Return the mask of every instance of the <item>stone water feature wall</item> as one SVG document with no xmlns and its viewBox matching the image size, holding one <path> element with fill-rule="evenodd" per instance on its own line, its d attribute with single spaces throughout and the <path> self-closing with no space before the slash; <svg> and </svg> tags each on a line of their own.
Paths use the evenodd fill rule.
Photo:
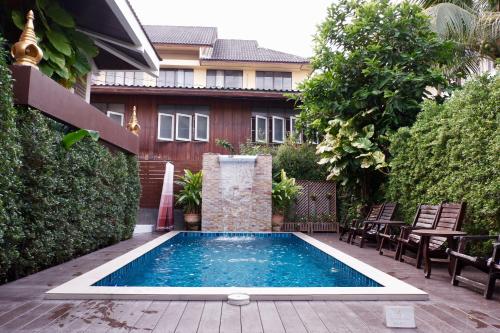
<svg viewBox="0 0 500 333">
<path fill-rule="evenodd" d="M 244 232 L 271 231 L 272 206 L 271 202 L 272 180 L 272 157 L 268 155 L 258 155 L 253 163 L 248 156 L 240 156 L 229 157 L 224 155 L 205 153 L 203 157 L 203 180 L 202 203 L 202 231 L 240 231 Z"/>
</svg>

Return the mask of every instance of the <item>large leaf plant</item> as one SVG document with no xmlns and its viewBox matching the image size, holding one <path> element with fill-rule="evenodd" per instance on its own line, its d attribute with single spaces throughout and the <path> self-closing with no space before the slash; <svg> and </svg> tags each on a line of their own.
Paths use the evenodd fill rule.
<svg viewBox="0 0 500 333">
<path fill-rule="evenodd" d="M 279 181 L 273 181 L 272 186 L 272 209 L 274 214 L 278 214 L 282 215 L 290 205 L 292 202 L 300 194 L 302 187 L 296 184 L 295 178 L 289 178 L 283 168 L 280 173 Z"/>
<path fill-rule="evenodd" d="M 35 31 L 38 39 L 38 43 L 43 52 L 43 58 L 39 65 L 40 70 L 45 74 L 66 87 L 72 87 L 79 80 L 85 77 L 90 72 L 91 68 L 89 60 L 98 54 L 98 50 L 94 43 L 91 39 L 81 32 L 77 31 L 75 21 L 71 14 L 61 6 L 57 0 L 37 0 L 31 1 L 14 2 L 11 6 L 7 1 L 7 8 L 10 12 L 11 23 L 21 31 L 24 27 L 26 14 L 31 8 L 34 12 L 35 18 Z M 17 36 L 21 35 L 19 30 Z M 9 42 L 14 43 L 16 39 Z"/>
<path fill-rule="evenodd" d="M 177 205 L 182 206 L 186 214 L 196 214 L 200 213 L 201 204 L 202 200 L 202 180 L 203 176 L 201 171 L 195 173 L 187 169 L 184 170 L 184 175 L 179 177 L 179 178 L 175 183 L 183 188 L 176 194 Z"/>
</svg>

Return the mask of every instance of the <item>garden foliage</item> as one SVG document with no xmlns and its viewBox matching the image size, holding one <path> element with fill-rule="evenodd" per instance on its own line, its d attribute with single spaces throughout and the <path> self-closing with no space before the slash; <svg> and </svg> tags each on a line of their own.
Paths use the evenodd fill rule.
<svg viewBox="0 0 500 333">
<path fill-rule="evenodd" d="M 319 157 L 316 153 L 315 146 L 307 143 L 297 144 L 288 139 L 285 143 L 278 145 L 270 145 L 248 142 L 240 147 L 240 154 L 247 155 L 268 154 L 272 155 L 273 171 L 273 175 L 276 180 L 279 180 L 281 170 L 284 170 L 288 176 L 300 180 L 305 180 L 318 181 L 325 180 L 327 176 L 327 170 L 325 166 L 318 165 Z"/>
<path fill-rule="evenodd" d="M 17 41 L 24 27 L 28 10 L 33 10 L 35 17 L 34 23 L 39 45 L 43 52 L 43 58 L 38 66 L 43 73 L 67 87 L 72 87 L 78 79 L 85 78 L 86 74 L 90 72 L 91 68 L 89 60 L 93 58 L 98 54 L 98 50 L 91 39 L 81 32 L 76 30 L 76 24 L 72 15 L 60 5 L 59 0 L 28 0 L 24 1 L 8 1 L 0 5 L 0 10 L 5 14 L 0 16 L 2 20 L 0 26 L 11 45 Z"/>
<path fill-rule="evenodd" d="M 137 159 L 119 152 L 114 153 L 88 137 L 66 150 L 61 143 L 63 136 L 71 129 L 44 116 L 39 111 L 24 107 L 13 108 L 12 103 L 11 79 L 3 57 L 0 63 L 0 140 L 2 148 L 0 152 L 0 283 L 29 274 L 130 237 L 135 224 L 140 190 Z"/>
<path fill-rule="evenodd" d="M 391 173 L 386 191 L 387 200 L 400 202 L 405 221 L 411 221 L 419 203 L 432 203 L 464 201 L 468 204 L 464 229 L 472 234 L 498 234 L 500 230 L 500 119 L 500 75 L 493 78 L 482 77 L 467 83 L 461 91 L 455 92 L 453 96 L 442 105 L 431 102 L 426 102 L 414 125 L 409 128 L 402 128 L 393 136 L 390 150 L 393 157 L 391 164 Z"/>
<path fill-rule="evenodd" d="M 302 110 L 298 121 L 306 132 L 319 131 L 324 137 L 317 149 L 322 158 L 321 163 L 328 166 L 330 179 L 353 188 L 361 189 L 364 199 L 371 197 L 366 188 L 376 189 L 378 185 L 371 182 L 380 169 L 384 169 L 387 164 L 389 142 L 387 136 L 401 127 L 411 125 L 421 109 L 420 104 L 426 94 L 426 87 L 444 87 L 447 82 L 439 67 L 448 62 L 454 51 L 453 43 L 441 40 L 430 28 L 429 20 L 420 7 L 406 2 L 393 4 L 388 1 L 362 1 L 340 0 L 330 7 L 325 21 L 320 25 L 316 40 L 316 48 L 312 63 L 315 74 L 305 81 L 300 88 L 302 92 L 299 96 L 299 106 Z"/>
</svg>

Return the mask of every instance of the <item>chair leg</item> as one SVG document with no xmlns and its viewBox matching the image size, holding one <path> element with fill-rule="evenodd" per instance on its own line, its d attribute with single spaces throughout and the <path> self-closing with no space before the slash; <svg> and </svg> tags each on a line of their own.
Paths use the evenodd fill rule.
<svg viewBox="0 0 500 333">
<path fill-rule="evenodd" d="M 365 239 L 365 233 L 364 231 L 362 232 L 360 237 L 361 237 L 359 245 L 360 248 L 363 248 L 364 247 Z"/>
<path fill-rule="evenodd" d="M 349 244 L 353 244 L 351 243 L 352 239 L 352 234 L 353 232 L 351 228 L 347 233 L 348 233 L 347 240 L 345 241 Z"/>
<path fill-rule="evenodd" d="M 457 286 L 458 286 L 459 282 L 460 281 L 456 280 L 456 276 L 459 276 L 461 273 L 463 266 L 462 262 L 457 257 L 453 266 L 452 279 L 451 281 L 452 285 Z"/>
<path fill-rule="evenodd" d="M 381 237 L 379 244 L 379 249 L 378 247 L 379 255 L 383 255 L 383 247 L 385 239 L 384 237 Z"/>
<path fill-rule="evenodd" d="M 495 288 L 496 277 L 490 271 L 488 282 L 484 293 L 484 297 L 487 299 L 491 299 Z"/>
<path fill-rule="evenodd" d="M 404 261 L 403 257 L 405 254 L 406 247 L 405 244 L 401 243 L 398 258 L 399 261 L 402 262 Z"/>
<path fill-rule="evenodd" d="M 421 268 L 422 264 L 422 250 L 421 241 L 420 244 L 419 244 L 416 256 L 416 268 L 419 269 Z"/>
</svg>

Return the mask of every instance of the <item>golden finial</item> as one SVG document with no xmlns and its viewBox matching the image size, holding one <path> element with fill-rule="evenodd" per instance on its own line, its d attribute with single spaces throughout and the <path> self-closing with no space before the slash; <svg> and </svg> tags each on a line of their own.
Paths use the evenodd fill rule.
<svg viewBox="0 0 500 333">
<path fill-rule="evenodd" d="M 140 125 L 139 125 L 136 113 L 136 106 L 134 106 L 131 118 L 128 124 L 127 125 L 127 129 L 135 135 L 138 136 L 140 131 Z"/>
<path fill-rule="evenodd" d="M 33 11 L 31 9 L 26 16 L 27 21 L 24 27 L 24 29 L 20 37 L 19 41 L 12 46 L 11 53 L 12 57 L 16 60 L 15 64 L 20 65 L 26 65 L 34 67 L 38 69 L 37 65 L 43 57 L 43 53 L 41 49 L 37 44 L 37 41 L 33 23 L 34 17 Z"/>
</svg>

